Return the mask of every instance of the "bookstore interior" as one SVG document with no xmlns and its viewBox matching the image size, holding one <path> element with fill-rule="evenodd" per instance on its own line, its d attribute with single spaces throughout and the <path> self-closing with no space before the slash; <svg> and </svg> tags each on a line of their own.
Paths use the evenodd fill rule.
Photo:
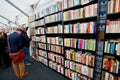
<svg viewBox="0 0 120 80">
<path fill-rule="evenodd" d="M 36 4 L 31 6 L 28 17 L 26 19 L 27 25 L 29 25 L 29 35 L 31 38 L 31 47 L 30 49 L 32 58 L 41 63 L 52 70 L 61 75 L 72 80 L 120 80 L 120 0 L 48 0 L 44 1 L 44 4 L 40 4 L 42 0 L 37 0 L 39 1 L 35 3 Z"/>
</svg>

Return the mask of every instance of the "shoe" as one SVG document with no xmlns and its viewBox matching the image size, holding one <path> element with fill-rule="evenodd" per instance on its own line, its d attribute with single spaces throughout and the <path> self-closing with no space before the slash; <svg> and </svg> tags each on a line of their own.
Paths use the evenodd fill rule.
<svg viewBox="0 0 120 80">
<path fill-rule="evenodd" d="M 32 63 L 28 63 L 24 65 L 30 66 L 31 64 Z"/>
<path fill-rule="evenodd" d="M 24 75 L 20 76 L 20 80 L 21 79 L 29 74 L 28 72 L 24 72 Z"/>
</svg>

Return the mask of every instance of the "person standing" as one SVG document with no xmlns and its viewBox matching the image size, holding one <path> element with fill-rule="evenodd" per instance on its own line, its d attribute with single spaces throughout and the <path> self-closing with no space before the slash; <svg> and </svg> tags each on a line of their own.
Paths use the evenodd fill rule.
<svg viewBox="0 0 120 80">
<path fill-rule="evenodd" d="M 5 37 L 3 32 L 0 32 L 0 65 L 1 67 L 5 67 L 6 68 L 10 66 L 10 58 L 8 53 L 6 53 L 7 41 Z"/>
<path fill-rule="evenodd" d="M 30 61 L 29 63 L 30 53 L 29 48 L 31 39 L 29 38 L 26 32 L 28 28 L 29 27 L 24 28 L 26 27 L 22 27 L 23 32 L 22 33 L 21 35 L 22 37 L 23 42 L 24 40 L 23 45 L 23 49 L 26 55 L 26 57 L 25 62 L 24 60 L 25 65 L 31 65 Z"/>
<path fill-rule="evenodd" d="M 15 63 L 14 64 L 14 59 L 10 56 L 17 57 L 15 56 L 16 54 L 16 53 L 22 49 L 23 49 L 23 42 L 21 38 L 22 29 L 21 28 L 17 28 L 15 32 L 14 32 L 8 36 L 8 45 L 10 53 L 10 55 L 9 53 L 11 60 L 12 58 L 13 71 L 14 69 L 15 74 L 18 78 L 22 78 L 28 75 L 28 72 L 25 72 L 25 68 L 24 61 L 25 58 Z"/>
</svg>

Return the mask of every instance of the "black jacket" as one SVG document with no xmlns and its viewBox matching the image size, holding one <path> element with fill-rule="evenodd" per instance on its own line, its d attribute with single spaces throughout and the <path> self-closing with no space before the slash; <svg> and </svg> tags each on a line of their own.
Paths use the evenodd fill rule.
<svg viewBox="0 0 120 80">
<path fill-rule="evenodd" d="M 26 32 L 24 32 L 21 34 L 23 43 L 23 47 L 29 47 L 30 46 L 30 42 L 31 40 L 28 36 Z"/>
<path fill-rule="evenodd" d="M 7 45 L 6 39 L 4 38 L 0 38 L 0 52 L 3 53 L 5 52 Z"/>
</svg>

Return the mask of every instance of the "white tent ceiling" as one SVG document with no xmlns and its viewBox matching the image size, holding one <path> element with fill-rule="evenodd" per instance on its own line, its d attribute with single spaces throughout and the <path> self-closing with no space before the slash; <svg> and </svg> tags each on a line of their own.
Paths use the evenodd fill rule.
<svg viewBox="0 0 120 80">
<path fill-rule="evenodd" d="M 7 2 L 4 0 L 0 0 L 0 15 L 1 15 L 5 17 L 14 22 L 15 22 L 15 18 L 17 15 L 21 15 L 22 13 L 12 6 Z M 21 9 L 22 10 L 26 12 L 25 10 L 28 8 L 30 8 L 30 4 L 31 5 L 39 1 L 40 0 L 8 0 L 11 2 Z M 0 17 L 0 22 L 5 23 L 3 24 L 8 24 L 8 21 Z M 3 26 L 1 23 L 0 26 Z"/>
</svg>

